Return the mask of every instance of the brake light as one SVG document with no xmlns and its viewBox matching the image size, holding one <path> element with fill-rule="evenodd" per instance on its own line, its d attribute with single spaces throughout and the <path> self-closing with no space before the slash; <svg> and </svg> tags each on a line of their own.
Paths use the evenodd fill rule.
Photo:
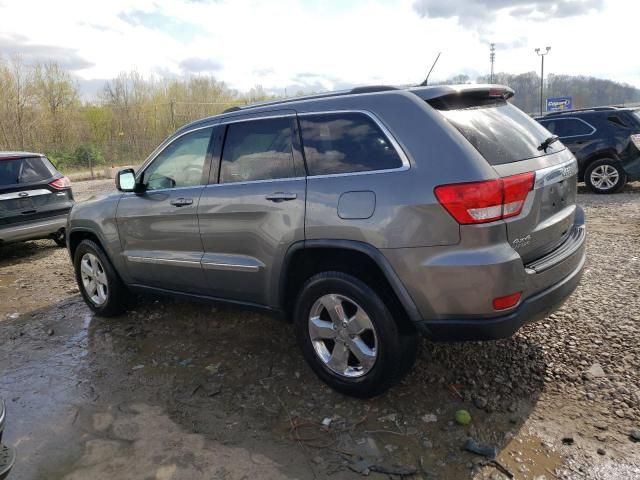
<svg viewBox="0 0 640 480">
<path fill-rule="evenodd" d="M 71 187 L 71 182 L 69 178 L 65 176 L 51 182 L 49 185 L 55 189 L 60 190 L 66 189 Z"/>
<path fill-rule="evenodd" d="M 477 224 L 490 222 L 519 215 L 529 192 L 533 187 L 535 176 L 534 171 L 493 180 L 437 186 L 434 191 L 438 200 L 443 206 L 454 218 L 459 224 Z"/>
<path fill-rule="evenodd" d="M 640 150 L 640 134 L 633 134 L 635 135 L 631 135 L 630 138 L 633 143 L 638 150 Z"/>
<path fill-rule="evenodd" d="M 507 296 L 495 298 L 492 303 L 494 310 L 504 310 L 512 307 L 516 305 L 520 300 L 522 292 L 518 292 Z"/>
</svg>

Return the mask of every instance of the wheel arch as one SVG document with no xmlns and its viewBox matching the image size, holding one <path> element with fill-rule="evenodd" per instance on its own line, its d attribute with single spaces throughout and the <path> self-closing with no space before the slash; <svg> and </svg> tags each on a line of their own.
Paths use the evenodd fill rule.
<svg viewBox="0 0 640 480">
<path fill-rule="evenodd" d="M 287 250 L 281 271 L 278 292 L 278 300 L 280 308 L 290 315 L 299 290 L 307 279 L 314 274 L 330 270 L 339 271 L 353 275 L 364 281 L 377 291 L 386 301 L 390 301 L 393 307 L 399 308 L 401 315 L 400 327 L 414 328 L 413 323 L 421 320 L 418 309 L 407 291 L 388 261 L 380 251 L 367 243 L 348 240 L 307 240 L 295 243 Z"/>
<path fill-rule="evenodd" d="M 585 159 L 582 163 L 581 168 L 579 172 L 579 181 L 584 181 L 585 177 L 585 173 L 589 166 L 596 161 L 604 159 L 612 159 L 616 161 L 616 162 L 620 162 L 620 159 L 615 149 L 612 148 L 604 150 L 600 150 L 589 155 Z"/>
<path fill-rule="evenodd" d="M 93 241 L 98 244 L 107 255 L 108 256 L 104 243 L 97 234 L 93 231 L 88 229 L 81 228 L 77 228 L 68 232 L 68 247 L 72 262 L 74 258 L 76 250 L 78 246 L 83 240 L 88 239 Z"/>
</svg>

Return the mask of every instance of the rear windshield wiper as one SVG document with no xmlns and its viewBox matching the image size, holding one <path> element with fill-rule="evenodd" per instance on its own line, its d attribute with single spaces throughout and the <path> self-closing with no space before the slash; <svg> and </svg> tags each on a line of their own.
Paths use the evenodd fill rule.
<svg viewBox="0 0 640 480">
<path fill-rule="evenodd" d="M 550 145 L 551 145 L 559 140 L 559 138 L 556 134 L 551 136 L 546 139 L 537 147 L 538 151 L 542 151 L 546 152 Z"/>
</svg>

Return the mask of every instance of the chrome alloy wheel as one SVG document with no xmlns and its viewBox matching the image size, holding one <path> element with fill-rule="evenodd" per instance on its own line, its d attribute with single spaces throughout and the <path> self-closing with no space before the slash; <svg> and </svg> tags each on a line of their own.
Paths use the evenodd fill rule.
<svg viewBox="0 0 640 480">
<path fill-rule="evenodd" d="M 614 187 L 617 183 L 619 179 L 619 173 L 617 169 L 610 165 L 600 165 L 593 169 L 590 175 L 591 183 L 600 190 L 608 190 Z"/>
<path fill-rule="evenodd" d="M 108 295 L 108 280 L 103 266 L 97 256 L 91 253 L 85 253 L 82 258 L 80 264 L 82 284 L 86 294 L 95 305 L 102 305 L 107 301 Z"/>
<path fill-rule="evenodd" d="M 378 341 L 373 324 L 367 313 L 354 301 L 346 296 L 335 294 L 328 294 L 319 298 L 312 306 L 308 321 L 308 329 L 312 344 L 317 355 L 327 368 L 338 375 L 351 378 L 361 377 L 369 372 L 374 366 L 377 356 Z"/>
</svg>

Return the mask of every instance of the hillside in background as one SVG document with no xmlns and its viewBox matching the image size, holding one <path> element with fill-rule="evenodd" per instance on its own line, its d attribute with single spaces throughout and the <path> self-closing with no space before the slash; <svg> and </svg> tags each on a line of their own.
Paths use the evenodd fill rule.
<svg viewBox="0 0 640 480">
<path fill-rule="evenodd" d="M 613 105 L 640 102 L 640 89 L 627 84 L 592 77 L 548 74 L 545 79 L 544 97 L 573 96 L 573 108 L 580 108 L 607 105 Z M 513 103 L 528 113 L 538 113 L 540 105 L 540 76 L 534 71 L 520 74 L 500 73 L 495 74 L 493 83 L 506 85 L 514 89 L 516 93 Z M 456 84 L 469 83 L 473 80 L 465 75 L 458 75 L 440 84 Z M 489 76 L 482 76 L 475 79 L 475 83 L 489 83 Z"/>
<path fill-rule="evenodd" d="M 86 101 L 81 98 L 77 77 L 55 62 L 26 66 L 19 57 L 6 61 L 0 56 L 0 150 L 32 150 L 46 153 L 57 166 L 66 170 L 92 168 L 101 165 L 121 165 L 138 164 L 169 134 L 188 122 L 221 112 L 230 107 L 280 97 L 258 86 L 247 92 L 238 92 L 219 79 L 205 75 L 182 78 L 146 78 L 134 71 L 124 73 L 106 82 L 96 98 Z M 593 77 L 550 75 L 546 78 L 545 96 L 573 96 L 574 107 L 640 102 L 640 90 L 631 86 Z M 539 109 L 539 76 L 533 72 L 515 75 L 504 73 L 496 74 L 495 83 L 507 84 L 516 91 L 514 103 L 528 113 L 537 113 Z M 489 81 L 485 76 L 474 79 L 461 75 L 440 83 L 456 84 Z"/>
</svg>

